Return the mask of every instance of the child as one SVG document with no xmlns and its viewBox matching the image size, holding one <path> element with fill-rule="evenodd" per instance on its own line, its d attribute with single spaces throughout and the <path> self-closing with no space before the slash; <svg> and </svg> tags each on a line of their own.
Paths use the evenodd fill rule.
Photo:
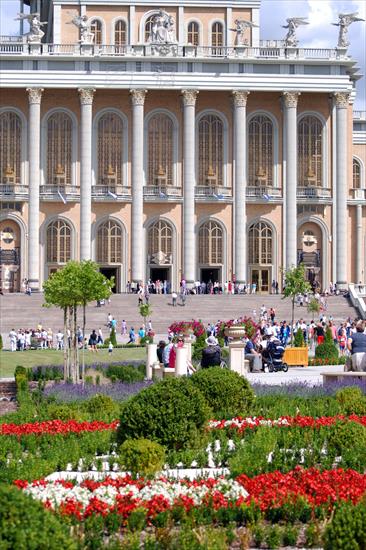
<svg viewBox="0 0 366 550">
<path fill-rule="evenodd" d="M 109 342 L 108 351 L 109 355 L 112 354 L 113 350 L 113 346 L 112 342 Z"/>
</svg>

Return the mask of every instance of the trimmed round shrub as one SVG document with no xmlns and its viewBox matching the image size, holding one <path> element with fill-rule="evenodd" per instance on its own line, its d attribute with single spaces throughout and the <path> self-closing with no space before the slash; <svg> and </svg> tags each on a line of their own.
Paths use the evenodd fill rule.
<svg viewBox="0 0 366 550">
<path fill-rule="evenodd" d="M 328 526 L 325 532 L 324 539 L 324 550 L 361 550 L 366 548 L 366 507 L 365 502 L 362 502 L 355 506 L 353 504 L 345 503 L 340 504 L 336 510 L 332 521 Z"/>
<path fill-rule="evenodd" d="M 195 440 L 206 422 L 212 414 L 212 412 L 200 390 L 187 377 L 166 379 L 147 388 L 126 402 L 122 409 L 117 438 L 120 444 L 128 439 L 148 438 L 161 444 L 170 449 L 177 449 L 186 447 Z"/>
<path fill-rule="evenodd" d="M 127 440 L 119 447 L 119 463 L 121 467 L 135 474 L 140 474 L 144 476 L 151 476 L 163 468 L 165 460 L 165 450 L 159 443 L 146 439 L 139 439 L 135 440 Z"/>
<path fill-rule="evenodd" d="M 128 383 L 140 382 L 144 380 L 144 375 L 141 371 L 134 367 L 130 365 L 109 365 L 105 373 L 108 378 L 112 379 L 113 376 L 115 381 L 117 380 Z"/>
<path fill-rule="evenodd" d="M 45 509 L 41 503 L 33 499 L 14 486 L 4 485 L 0 485 L 0 549 L 5 550 L 47 550 L 51 548 L 57 548 L 65 550 L 76 550 L 77 544 L 70 537 L 67 526 L 62 524 L 53 513 Z"/>
<path fill-rule="evenodd" d="M 366 414 L 366 399 L 360 388 L 355 386 L 341 389 L 336 392 L 336 399 L 342 408 L 342 413 L 347 415 L 354 414 L 362 415 Z"/>
<path fill-rule="evenodd" d="M 53 420 L 55 419 L 65 421 L 72 420 L 81 421 L 85 419 L 81 413 L 77 410 L 64 404 L 60 405 L 52 404 L 47 407 L 46 415 L 48 419 Z"/>
<path fill-rule="evenodd" d="M 239 414 L 249 414 L 254 400 L 254 393 L 247 379 L 241 376 L 236 372 L 218 367 L 210 367 L 212 368 L 202 369 L 196 373 L 191 378 L 192 382 L 203 394 L 215 415 L 236 416 Z"/>
<path fill-rule="evenodd" d="M 97 394 L 86 401 L 83 408 L 92 415 L 98 416 L 102 415 L 106 417 L 112 417 L 117 418 L 119 413 L 119 406 L 115 403 L 111 397 L 101 394 Z"/>
<path fill-rule="evenodd" d="M 340 422 L 331 428 L 328 438 L 328 446 L 335 449 L 341 456 L 343 452 L 354 449 L 355 453 L 357 448 L 366 449 L 366 427 L 358 423 L 350 421 L 346 422 Z"/>
</svg>

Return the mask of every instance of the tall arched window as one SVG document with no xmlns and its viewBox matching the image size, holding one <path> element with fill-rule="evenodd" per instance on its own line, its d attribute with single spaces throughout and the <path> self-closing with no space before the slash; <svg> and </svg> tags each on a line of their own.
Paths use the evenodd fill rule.
<svg viewBox="0 0 366 550">
<path fill-rule="evenodd" d="M 94 44 L 98 45 L 102 45 L 103 41 L 102 23 L 100 20 L 96 19 L 91 22 L 91 26 L 90 27 L 91 31 L 94 35 Z"/>
<path fill-rule="evenodd" d="M 200 41 L 199 30 L 199 24 L 193 21 L 188 24 L 188 30 L 187 43 L 192 45 L 195 46 L 199 46 Z"/>
<path fill-rule="evenodd" d="M 201 226 L 199 230 L 198 241 L 198 249 L 199 263 L 203 265 L 219 265 L 223 263 L 223 231 L 220 225 L 214 221 L 208 221 Z"/>
<path fill-rule="evenodd" d="M 215 22 L 212 26 L 211 37 L 211 45 L 214 47 L 219 47 L 224 45 L 224 39 L 223 24 L 219 22 Z"/>
<path fill-rule="evenodd" d="M 101 264 L 122 263 L 122 229 L 120 225 L 113 220 L 108 220 L 99 226 L 97 233 L 97 262 Z"/>
<path fill-rule="evenodd" d="M 261 221 L 249 227 L 249 244 L 248 264 L 261 265 L 273 264 L 273 233 L 271 227 L 267 223 Z"/>
<path fill-rule="evenodd" d="M 159 220 L 152 225 L 151 225 L 148 231 L 148 247 L 147 245 L 149 262 L 159 264 L 172 263 L 172 251 L 173 231 L 170 224 L 163 220 Z"/>
<path fill-rule="evenodd" d="M 111 112 L 103 114 L 98 122 L 98 185 L 104 185 L 117 184 L 121 186 L 123 182 L 122 173 L 123 151 L 123 123 L 120 117 L 116 113 Z"/>
<path fill-rule="evenodd" d="M 353 189 L 361 189 L 361 166 L 359 161 L 354 158 L 353 159 Z"/>
<path fill-rule="evenodd" d="M 61 264 L 67 263 L 71 258 L 71 228 L 67 222 L 63 220 L 57 220 L 48 225 L 47 231 L 47 262 Z"/>
<path fill-rule="evenodd" d="M 127 44 L 127 27 L 126 22 L 122 20 L 118 20 L 115 25 L 114 30 L 114 42 L 116 46 L 123 46 Z"/>
<path fill-rule="evenodd" d="M 199 122 L 199 152 L 198 156 L 199 170 L 199 185 L 223 185 L 223 159 L 224 153 L 223 149 L 224 145 L 223 138 L 223 122 L 218 116 L 209 114 L 202 117 Z"/>
<path fill-rule="evenodd" d="M 248 182 L 250 186 L 259 185 L 264 185 L 273 186 L 273 124 L 269 117 L 264 115 L 257 115 L 249 122 L 249 134 L 248 138 L 249 144 L 248 173 Z"/>
<path fill-rule="evenodd" d="M 298 124 L 298 184 L 300 187 L 313 186 L 322 186 L 322 124 L 318 118 L 311 115 L 307 115 L 300 120 Z"/>
<path fill-rule="evenodd" d="M 47 184 L 57 184 L 61 182 L 68 185 L 72 184 L 71 168 L 72 166 L 72 121 L 70 116 L 63 112 L 56 112 L 48 118 L 47 123 Z"/>
<path fill-rule="evenodd" d="M 148 18 L 147 19 L 145 23 L 145 32 L 144 41 L 145 43 L 149 42 L 152 32 L 152 28 L 154 20 L 156 16 L 156 13 Z"/>
<path fill-rule="evenodd" d="M 0 161 L 1 173 L 0 175 L 2 183 L 10 183 L 17 184 L 21 183 L 21 139 L 22 125 L 20 117 L 15 113 L 11 111 L 1 113 L 0 118 Z"/>
<path fill-rule="evenodd" d="M 162 184 L 169 185 L 173 185 L 173 123 L 170 117 L 163 113 L 157 113 L 149 119 L 148 128 L 148 185 L 157 185 Z"/>
</svg>

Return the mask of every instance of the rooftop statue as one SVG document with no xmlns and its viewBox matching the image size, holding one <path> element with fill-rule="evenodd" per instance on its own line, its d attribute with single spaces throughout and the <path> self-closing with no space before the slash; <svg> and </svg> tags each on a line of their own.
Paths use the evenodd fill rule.
<svg viewBox="0 0 366 550">
<path fill-rule="evenodd" d="M 364 19 L 357 17 L 358 12 L 346 14 L 338 14 L 339 19 L 338 23 L 334 23 L 332 24 L 339 27 L 338 43 L 337 46 L 339 48 L 347 48 L 350 44 L 348 37 L 348 28 L 352 23 L 360 21 L 364 21 Z"/>
<path fill-rule="evenodd" d="M 230 30 L 236 33 L 235 44 L 237 46 L 248 46 L 248 41 L 245 37 L 245 33 L 246 29 L 251 28 L 257 27 L 259 26 L 255 24 L 250 21 L 236 19 L 234 22 L 236 26 L 236 28 Z"/>
<path fill-rule="evenodd" d="M 174 18 L 165 13 L 163 10 L 159 10 L 158 14 L 152 17 L 152 22 L 151 31 L 148 40 L 151 44 L 176 44 L 175 27 Z"/>
<path fill-rule="evenodd" d="M 42 31 L 41 27 L 47 24 L 47 22 L 40 22 L 40 13 L 36 13 L 28 14 L 18 13 L 18 17 L 14 20 L 18 21 L 23 20 L 27 20 L 30 26 L 30 31 L 24 35 L 28 43 L 40 43 L 45 33 Z"/>
<path fill-rule="evenodd" d="M 69 23 L 73 24 L 79 28 L 80 36 L 79 40 L 80 44 L 92 44 L 94 40 L 94 33 L 91 32 L 91 19 L 85 15 L 81 16 L 75 15 Z"/>
<path fill-rule="evenodd" d="M 296 28 L 302 25 L 307 25 L 309 24 L 305 17 L 294 17 L 286 19 L 287 25 L 282 27 L 289 30 L 288 31 L 284 39 L 284 43 L 285 47 L 295 47 L 299 44 L 296 35 Z"/>
</svg>

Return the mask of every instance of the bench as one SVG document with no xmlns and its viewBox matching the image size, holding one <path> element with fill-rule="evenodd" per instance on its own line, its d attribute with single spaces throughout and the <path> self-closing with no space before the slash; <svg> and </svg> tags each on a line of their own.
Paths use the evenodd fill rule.
<svg viewBox="0 0 366 550">
<path fill-rule="evenodd" d="M 344 378 L 353 378 L 358 379 L 360 380 L 364 378 L 366 379 L 366 372 L 353 371 L 341 372 L 336 372 L 332 371 L 334 372 L 325 372 L 320 374 L 323 378 L 323 383 L 327 382 L 340 380 Z"/>
</svg>

